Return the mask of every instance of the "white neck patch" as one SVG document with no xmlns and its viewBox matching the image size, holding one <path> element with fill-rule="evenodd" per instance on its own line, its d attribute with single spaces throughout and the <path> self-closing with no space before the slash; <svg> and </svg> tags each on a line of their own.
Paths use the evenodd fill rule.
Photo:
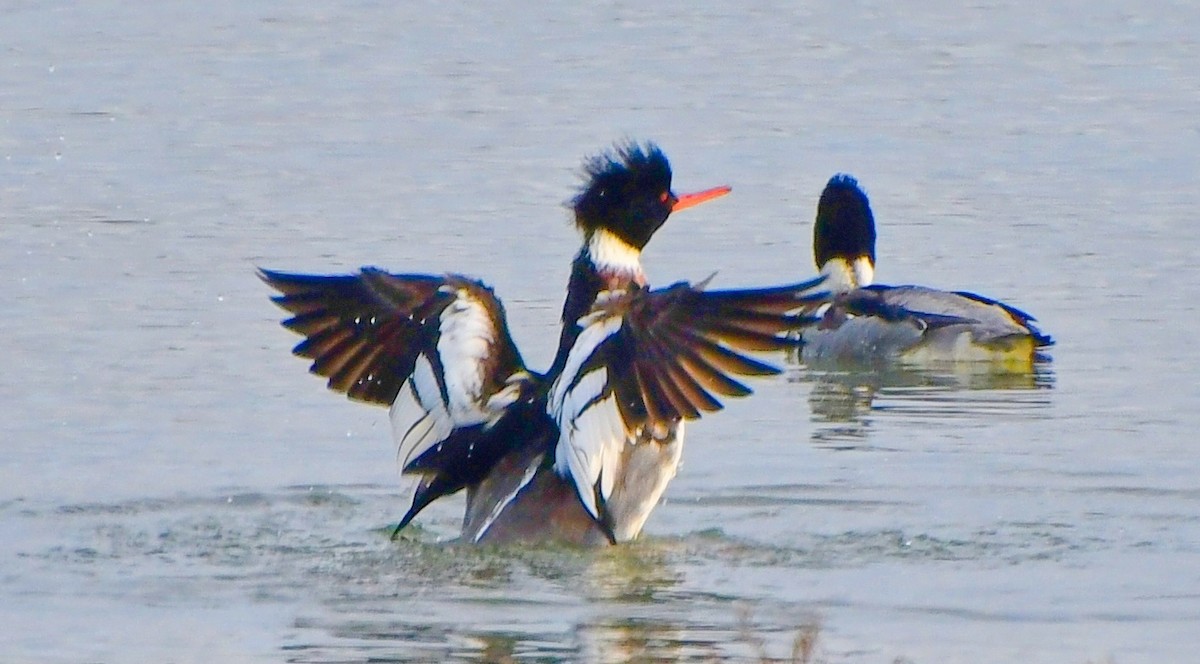
<svg viewBox="0 0 1200 664">
<path fill-rule="evenodd" d="M 846 292 L 869 285 L 873 282 L 874 270 L 873 264 L 868 256 L 859 256 L 850 261 L 840 257 L 831 258 L 821 267 L 821 273 L 827 277 L 822 287 L 830 289 L 833 293 Z"/>
<path fill-rule="evenodd" d="M 641 251 L 635 248 L 611 232 L 602 229 L 594 232 L 587 246 L 587 252 L 598 271 L 634 274 L 640 274 L 642 270 L 640 260 Z"/>
</svg>

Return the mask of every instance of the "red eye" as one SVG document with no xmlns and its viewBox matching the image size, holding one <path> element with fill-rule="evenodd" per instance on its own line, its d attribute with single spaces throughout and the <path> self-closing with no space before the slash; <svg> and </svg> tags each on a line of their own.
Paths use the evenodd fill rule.
<svg viewBox="0 0 1200 664">
<path fill-rule="evenodd" d="M 670 194 L 669 191 L 663 191 L 660 195 L 660 201 L 662 202 L 666 202 L 669 198 Z"/>
</svg>

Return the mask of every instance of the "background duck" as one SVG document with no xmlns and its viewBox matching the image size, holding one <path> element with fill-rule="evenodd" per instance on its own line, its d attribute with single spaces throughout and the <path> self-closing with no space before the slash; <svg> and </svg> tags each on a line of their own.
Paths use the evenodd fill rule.
<svg viewBox="0 0 1200 664">
<path fill-rule="evenodd" d="M 874 284 L 876 231 L 868 197 L 853 176 L 839 173 L 831 178 L 820 196 L 814 228 L 814 258 L 819 272 L 826 277 L 825 286 L 834 293 L 833 301 L 818 311 L 821 322 L 802 331 L 802 358 L 809 363 L 835 362 L 876 363 L 881 361 L 920 364 L 983 362 L 1008 370 L 1029 370 L 1035 360 L 1046 359 L 1038 351 L 1055 343 L 1035 326 L 1033 316 L 1002 302 L 969 292 L 941 290 L 917 285 L 890 286 Z"/>
</svg>

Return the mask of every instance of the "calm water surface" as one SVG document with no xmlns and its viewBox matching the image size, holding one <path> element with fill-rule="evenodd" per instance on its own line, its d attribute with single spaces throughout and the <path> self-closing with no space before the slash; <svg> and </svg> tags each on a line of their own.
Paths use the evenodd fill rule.
<svg viewBox="0 0 1200 664">
<path fill-rule="evenodd" d="M 1189 3 L 935 3 L 919 9 L 865 1 L 826 7 L 611 3 L 587 9 L 543 3 L 493 3 L 462 9 L 435 2 L 52 4 L 16 1 L 2 8 L 0 79 L 0 335 L 8 366 L 0 378 L 0 661 L 57 662 L 621 661 L 631 659 L 735 661 L 790 657 L 796 641 L 816 632 L 816 656 L 826 662 L 1194 662 L 1200 642 L 1200 387 L 1198 238 L 1200 9 Z M 372 263 L 403 271 L 463 271 L 486 278 L 504 297 L 518 342 L 534 367 L 549 363 L 575 234 L 565 211 L 581 158 L 625 136 L 657 139 L 674 160 L 677 190 L 731 183 L 734 196 L 671 219 L 645 256 L 657 284 L 717 274 L 718 286 L 769 284 L 811 275 L 810 222 L 822 184 L 834 171 L 854 172 L 870 191 L 880 226 L 878 279 L 975 290 L 1029 309 L 1058 340 L 1053 362 L 1031 375 L 815 371 L 779 357 L 786 373 L 757 383 L 756 395 L 692 426 L 683 469 L 639 542 L 605 551 L 453 549 L 438 543 L 454 535 L 462 503 L 439 501 L 399 544 L 386 534 L 407 503 L 384 410 L 343 401 L 305 373 L 253 267 L 339 272 Z"/>
</svg>

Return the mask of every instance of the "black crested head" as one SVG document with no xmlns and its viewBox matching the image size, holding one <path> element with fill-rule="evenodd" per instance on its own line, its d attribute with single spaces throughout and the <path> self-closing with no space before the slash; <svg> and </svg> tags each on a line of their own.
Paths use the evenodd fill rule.
<svg viewBox="0 0 1200 664">
<path fill-rule="evenodd" d="M 814 259 L 819 270 L 831 258 L 841 258 L 849 260 L 865 256 L 874 264 L 876 235 L 873 216 L 867 196 L 854 177 L 840 172 L 830 179 L 820 197 L 814 228 Z"/>
<path fill-rule="evenodd" d="M 647 142 L 643 145 L 630 141 L 585 161 L 583 174 L 587 181 L 571 203 L 575 213 L 575 223 L 588 238 L 601 228 L 612 233 L 636 249 L 642 249 L 670 215 L 677 198 L 671 191 L 672 170 L 666 156 L 655 144 Z"/>
</svg>

